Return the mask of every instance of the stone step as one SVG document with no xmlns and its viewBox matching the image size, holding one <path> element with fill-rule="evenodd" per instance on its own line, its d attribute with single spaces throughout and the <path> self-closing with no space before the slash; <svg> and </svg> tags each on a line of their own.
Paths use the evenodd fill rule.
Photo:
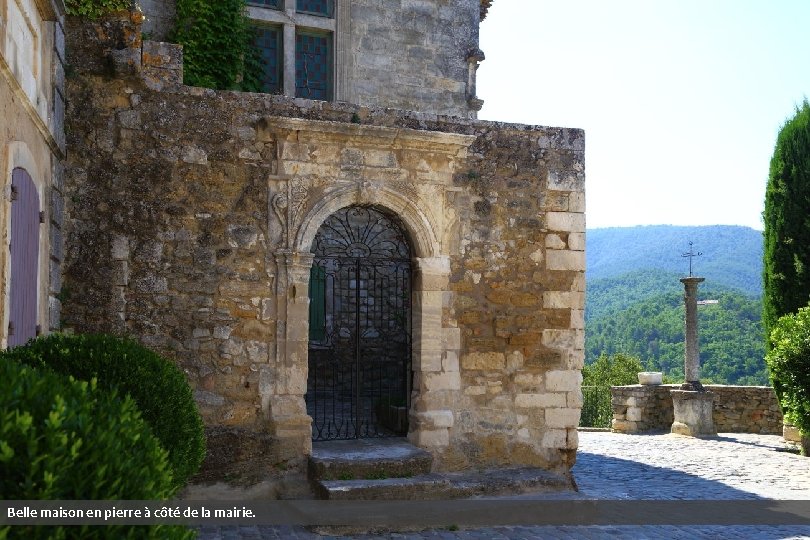
<svg viewBox="0 0 810 540">
<path fill-rule="evenodd" d="M 317 498 L 332 500 L 427 500 L 452 499 L 546 492 L 571 491 L 574 487 L 570 479 L 536 468 L 514 468 L 510 469 L 498 469 L 481 472 L 447 473 L 434 473 L 405 478 L 340 480 L 320 480 L 313 483 Z"/>
<path fill-rule="evenodd" d="M 432 465 L 432 455 L 428 452 L 410 444 L 403 438 L 388 438 L 384 439 L 366 439 L 327 441 L 314 442 L 308 464 L 308 472 L 311 481 L 326 480 L 354 480 L 411 477 L 430 473 Z"/>
</svg>

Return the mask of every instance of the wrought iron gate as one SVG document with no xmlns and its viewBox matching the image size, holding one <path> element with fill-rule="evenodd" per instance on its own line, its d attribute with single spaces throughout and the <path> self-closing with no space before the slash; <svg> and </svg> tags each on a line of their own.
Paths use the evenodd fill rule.
<svg viewBox="0 0 810 540">
<path fill-rule="evenodd" d="M 403 229 L 396 219 L 370 207 L 351 206 L 343 209 L 330 216 L 320 228 L 314 242 L 314 261 L 310 278 L 310 321 L 308 386 L 306 400 L 308 414 L 313 418 L 312 435 L 314 440 L 400 436 L 406 434 L 411 384 L 410 348 L 411 278 L 410 249 Z"/>
</svg>

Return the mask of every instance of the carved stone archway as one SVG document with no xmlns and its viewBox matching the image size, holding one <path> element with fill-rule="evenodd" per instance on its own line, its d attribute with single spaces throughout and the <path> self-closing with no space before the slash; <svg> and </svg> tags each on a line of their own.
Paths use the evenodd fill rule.
<svg viewBox="0 0 810 540">
<path fill-rule="evenodd" d="M 276 276 L 276 358 L 262 375 L 260 395 L 272 435 L 294 439 L 307 454 L 311 451 L 311 419 L 306 413 L 305 396 L 307 384 L 309 329 L 309 278 L 313 260 L 312 243 L 321 225 L 332 213 L 351 205 L 375 206 L 399 218 L 412 243 L 414 277 L 412 288 L 412 347 L 413 391 L 408 438 L 417 445 L 428 448 L 446 448 L 454 418 L 449 406 L 461 388 L 458 364 L 459 329 L 444 326 L 442 318 L 443 301 L 448 290 L 450 267 L 447 234 L 453 212 L 447 205 L 445 191 L 453 191 L 452 176 L 457 162 L 475 137 L 415 130 L 272 118 L 267 120 L 258 137 L 277 141 L 278 175 L 270 179 L 270 207 L 281 224 L 281 249 L 275 250 Z M 398 164 L 400 168 L 384 168 L 384 176 L 376 178 L 381 168 L 364 165 L 373 159 L 355 159 L 364 155 Z M 312 162 L 312 155 L 339 156 L 340 161 L 333 166 Z M 331 170 L 331 179 L 323 179 L 323 172 Z M 404 169 L 405 161 L 412 170 Z"/>
</svg>

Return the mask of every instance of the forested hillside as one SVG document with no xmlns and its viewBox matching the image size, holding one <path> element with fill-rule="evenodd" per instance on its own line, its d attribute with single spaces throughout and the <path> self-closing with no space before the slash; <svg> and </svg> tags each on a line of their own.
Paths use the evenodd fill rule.
<svg viewBox="0 0 810 540">
<path fill-rule="evenodd" d="M 683 287 L 678 278 L 688 273 L 688 263 L 679 254 L 689 248 L 685 239 L 693 239 L 696 249 L 706 253 L 695 261 L 695 274 L 707 278 L 700 288 L 699 300 L 718 300 L 717 304 L 699 306 L 701 377 L 706 382 L 737 384 L 768 384 L 761 319 L 761 233 L 744 227 L 677 227 L 657 226 L 622 229 L 598 229 L 588 231 L 588 256 L 586 310 L 586 362 L 591 363 L 602 354 L 624 353 L 638 356 L 648 370 L 661 371 L 677 380 L 683 378 Z"/>
<path fill-rule="evenodd" d="M 762 289 L 762 233 L 750 228 L 738 226 L 719 226 L 689 227 L 660 225 L 619 228 L 591 229 L 587 231 L 587 277 L 589 284 L 597 280 L 614 277 L 640 270 L 657 270 L 681 276 L 688 275 L 688 260 L 680 256 L 689 249 L 688 242 L 693 241 L 695 250 L 704 254 L 694 259 L 694 273 L 707 279 L 706 285 L 715 284 L 734 288 L 752 296 L 760 297 Z"/>
</svg>

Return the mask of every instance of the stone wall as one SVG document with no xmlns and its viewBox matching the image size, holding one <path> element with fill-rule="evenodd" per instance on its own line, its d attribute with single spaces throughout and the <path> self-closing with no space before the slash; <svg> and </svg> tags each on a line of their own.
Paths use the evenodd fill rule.
<svg viewBox="0 0 810 540">
<path fill-rule="evenodd" d="M 144 15 L 144 20 L 142 29 L 147 38 L 156 41 L 164 41 L 168 39 L 174 27 L 175 13 L 175 0 L 137 0 L 136 4 Z"/>
<path fill-rule="evenodd" d="M 66 323 L 77 331 L 103 331 L 130 334 L 174 359 L 187 374 L 213 441 L 241 441 L 239 446 L 212 449 L 219 465 L 270 445 L 264 462 L 300 464 L 310 447 L 310 420 L 303 401 L 307 386 L 308 288 L 312 241 L 324 220 L 340 208 L 355 204 L 375 206 L 399 217 L 410 238 L 415 271 L 412 298 L 413 386 L 409 439 L 432 452 L 440 469 L 532 464 L 567 474 L 575 459 L 583 347 L 584 269 L 584 134 L 579 130 L 483 122 L 427 114 L 179 86 L 179 52 L 167 44 L 139 43 L 137 26 L 128 21 L 104 21 L 91 28 L 70 26 L 71 62 L 78 74 L 70 80 L 69 245 L 65 278 L 71 293 L 65 308 Z"/>
<path fill-rule="evenodd" d="M 706 389 L 715 394 L 713 417 L 714 426 L 718 432 L 782 434 L 782 415 L 776 395 L 771 387 L 715 385 L 705 385 Z M 670 390 L 677 389 L 680 385 L 667 385 L 651 386 L 631 385 L 633 386 L 612 387 L 613 420 L 612 427 L 613 431 L 628 433 L 663 430 L 668 432 L 673 421 L 673 407 Z"/>
<path fill-rule="evenodd" d="M 349 90 L 343 100 L 369 106 L 392 107 L 409 110 L 464 116 L 474 115 L 481 106 L 480 102 L 472 108 L 467 99 L 475 96 L 474 79 L 469 89 L 470 68 L 468 57 L 478 49 L 479 38 L 478 33 L 480 6 L 478 0 L 415 1 L 407 0 L 388 0 L 382 3 L 377 0 L 352 0 L 350 21 Z M 478 61 L 471 59 L 475 66 Z"/>
</svg>

